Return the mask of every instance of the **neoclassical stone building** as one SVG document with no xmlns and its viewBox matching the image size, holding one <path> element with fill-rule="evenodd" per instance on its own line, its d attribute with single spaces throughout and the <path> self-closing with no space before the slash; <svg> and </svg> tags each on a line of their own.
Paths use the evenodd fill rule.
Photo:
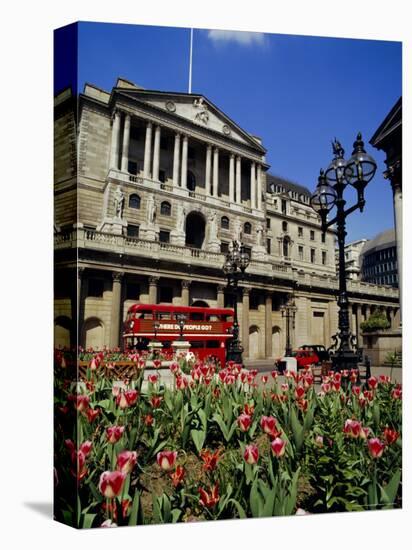
<svg viewBox="0 0 412 550">
<path fill-rule="evenodd" d="M 129 306 L 135 302 L 217 306 L 227 305 L 224 289 L 226 284 L 222 269 L 225 255 L 232 240 L 241 239 L 250 252 L 251 260 L 239 297 L 238 308 L 245 359 L 261 359 L 279 356 L 285 348 L 285 323 L 279 307 L 292 296 L 298 308 L 291 343 L 296 347 L 305 343 L 330 344 L 331 335 L 337 331 L 336 278 L 333 230 L 322 237 L 319 220 L 309 204 L 310 191 L 306 188 L 270 174 L 262 141 L 244 130 L 205 97 L 193 94 L 145 90 L 124 79 L 119 79 L 110 93 L 88 84 L 78 98 L 66 89 L 55 97 L 55 327 L 56 345 L 76 344 L 76 318 L 78 313 L 80 345 L 97 347 L 121 345 L 122 322 Z M 353 306 L 351 319 L 353 333 L 359 333 L 359 326 L 373 308 L 383 308 L 395 326 L 397 322 L 398 292 L 394 289 L 349 280 L 348 285 Z"/>
</svg>

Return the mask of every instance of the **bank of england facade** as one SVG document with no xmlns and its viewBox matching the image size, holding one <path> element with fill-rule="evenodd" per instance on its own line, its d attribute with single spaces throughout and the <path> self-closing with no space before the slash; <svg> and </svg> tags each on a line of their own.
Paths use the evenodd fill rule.
<svg viewBox="0 0 412 550">
<path fill-rule="evenodd" d="M 124 79 L 119 79 L 110 92 L 89 84 L 77 98 L 68 88 L 55 97 L 55 340 L 57 347 L 76 343 L 76 315 L 78 310 L 80 346 L 97 348 L 121 346 L 122 324 L 129 306 L 134 303 L 172 303 L 178 305 L 224 306 L 228 304 L 224 291 L 226 283 L 222 269 L 227 250 L 233 240 L 241 240 L 251 255 L 251 261 L 239 292 L 238 306 L 240 329 L 245 359 L 263 359 L 281 356 L 285 347 L 285 324 L 280 307 L 292 298 L 297 306 L 295 322 L 291 331 L 292 347 L 304 344 L 331 344 L 331 337 L 337 330 L 336 278 L 334 233 L 330 229 L 323 238 L 319 220 L 309 203 L 310 192 L 307 188 L 270 174 L 277 169 L 266 164 L 266 148 L 259 138 L 245 131 L 205 97 L 200 95 L 145 90 Z M 351 309 L 351 328 L 362 346 L 359 325 L 376 308 L 383 309 L 394 328 L 399 321 L 398 291 L 392 288 L 348 280 Z"/>
</svg>

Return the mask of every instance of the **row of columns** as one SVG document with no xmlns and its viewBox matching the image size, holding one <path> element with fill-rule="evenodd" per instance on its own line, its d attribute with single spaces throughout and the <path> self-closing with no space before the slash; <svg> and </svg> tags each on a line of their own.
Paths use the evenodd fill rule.
<svg viewBox="0 0 412 550">
<path fill-rule="evenodd" d="M 146 126 L 143 171 L 143 177 L 159 181 L 161 127 L 147 120 Z M 173 181 L 174 185 L 187 189 L 188 141 L 188 136 L 176 132 L 174 141 L 173 162 Z M 219 161 L 220 149 L 207 143 L 206 148 L 205 175 L 205 187 L 206 195 L 218 197 L 219 181 Z M 230 152 L 229 157 L 229 202 L 242 204 L 241 189 L 241 166 L 242 158 Z M 262 210 L 262 165 L 251 160 L 250 165 L 250 193 L 251 209 Z M 121 127 L 121 111 L 115 110 L 112 131 L 112 142 L 110 158 L 110 168 L 118 169 Z M 124 117 L 122 146 L 120 163 L 121 171 L 128 172 L 131 114 L 125 113 Z"/>
</svg>

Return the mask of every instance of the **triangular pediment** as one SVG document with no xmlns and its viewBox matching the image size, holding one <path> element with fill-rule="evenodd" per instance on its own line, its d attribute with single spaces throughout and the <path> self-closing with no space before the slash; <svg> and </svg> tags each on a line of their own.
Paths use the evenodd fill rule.
<svg viewBox="0 0 412 550">
<path fill-rule="evenodd" d="M 394 106 L 385 118 L 370 140 L 370 143 L 374 146 L 378 146 L 384 139 L 398 128 L 402 123 L 402 96 Z"/>
<path fill-rule="evenodd" d="M 215 106 L 215 105 L 202 95 L 141 90 L 123 89 L 117 88 L 116 91 L 122 95 L 126 95 L 130 98 L 137 100 L 157 109 L 162 110 L 172 116 L 176 116 L 202 128 L 215 132 L 245 145 L 251 146 L 255 148 L 263 154 L 265 153 L 264 147 L 259 143 L 258 139 L 252 136 L 242 129 L 232 120 Z"/>
</svg>

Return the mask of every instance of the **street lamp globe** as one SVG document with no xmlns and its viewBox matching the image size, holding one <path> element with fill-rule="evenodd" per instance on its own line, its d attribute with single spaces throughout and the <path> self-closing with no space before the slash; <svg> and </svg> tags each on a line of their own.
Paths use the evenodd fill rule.
<svg viewBox="0 0 412 550">
<path fill-rule="evenodd" d="M 242 272 L 244 272 L 248 266 L 250 262 L 250 258 L 248 253 L 242 248 L 242 250 L 240 256 L 239 266 Z"/>
<path fill-rule="evenodd" d="M 336 192 L 334 188 L 328 184 L 323 170 L 320 170 L 320 174 L 318 178 L 318 184 L 315 191 L 311 197 L 310 202 L 312 207 L 320 216 L 326 220 L 326 216 L 336 203 L 337 196 Z"/>
<path fill-rule="evenodd" d="M 233 274 L 235 270 L 235 267 L 229 256 L 227 256 L 226 260 L 223 266 L 223 271 L 226 276 Z"/>
<path fill-rule="evenodd" d="M 375 160 L 368 154 L 365 152 L 364 145 L 360 131 L 353 145 L 354 149 L 351 157 L 346 164 L 345 173 L 345 177 L 349 183 L 353 185 L 356 189 L 359 187 L 359 183 L 363 184 L 362 187 L 363 189 L 369 181 L 374 177 L 377 167 Z"/>
</svg>

